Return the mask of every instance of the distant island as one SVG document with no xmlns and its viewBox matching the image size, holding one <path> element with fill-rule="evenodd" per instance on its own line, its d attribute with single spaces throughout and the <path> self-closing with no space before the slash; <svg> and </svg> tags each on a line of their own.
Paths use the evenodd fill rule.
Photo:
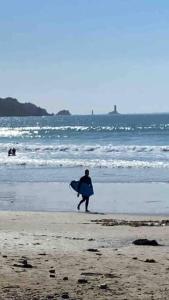
<svg viewBox="0 0 169 300">
<path fill-rule="evenodd" d="M 119 113 L 117 110 L 117 106 L 115 105 L 114 105 L 114 110 L 108 113 L 110 115 L 120 114 Z"/>
<path fill-rule="evenodd" d="M 31 103 L 20 103 L 17 99 L 10 97 L 6 97 L 8 98 L 0 98 L 0 114 L 1 118 L 3 116 L 48 116 L 50 115 L 46 110 Z"/>
<path fill-rule="evenodd" d="M 62 110 L 58 112 L 57 115 L 70 116 L 72 114 L 68 111 L 70 110 Z"/>
</svg>

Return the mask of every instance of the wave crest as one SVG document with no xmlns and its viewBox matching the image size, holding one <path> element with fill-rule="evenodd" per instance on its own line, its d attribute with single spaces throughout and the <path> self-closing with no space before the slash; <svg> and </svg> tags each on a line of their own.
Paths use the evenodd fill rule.
<svg viewBox="0 0 169 300">
<path fill-rule="evenodd" d="M 71 153 L 75 152 L 84 153 L 95 153 L 99 154 L 104 153 L 127 153 L 147 153 L 151 152 L 158 153 L 165 153 L 169 152 L 169 146 L 152 146 L 146 145 L 148 146 L 128 145 L 117 145 L 117 146 L 112 144 L 106 145 L 102 145 L 98 144 L 94 145 L 87 145 L 79 144 L 81 145 L 73 144 L 50 144 L 52 145 L 40 144 L 36 143 L 32 144 L 19 143 L 19 144 L 15 143 L 15 147 L 16 147 L 18 151 L 23 152 L 64 152 Z M 0 151 L 6 151 L 11 147 L 11 143 L 4 143 L 0 144 Z"/>
<path fill-rule="evenodd" d="M 128 160 L 115 160 L 93 159 L 89 160 L 83 159 L 33 159 L 26 159 L 22 158 L 20 159 L 16 157 L 12 157 L 4 159 L 0 159 L 0 166 L 6 165 L 9 166 L 25 166 L 30 167 L 28 166 L 41 167 L 55 167 L 53 168 L 64 167 L 70 168 L 79 167 L 101 168 L 135 168 L 139 169 L 146 168 L 169 168 L 169 164 L 168 162 L 156 161 L 151 162 L 147 161 L 133 160 L 132 161 Z"/>
<path fill-rule="evenodd" d="M 52 135 L 56 133 L 57 134 L 76 132 L 89 132 L 91 133 L 96 132 L 100 133 L 109 132 L 138 132 L 159 131 L 168 131 L 169 129 L 169 124 L 163 124 L 155 125 L 157 124 L 145 125 L 141 125 L 143 126 L 138 125 L 130 126 L 116 124 L 118 125 L 104 126 L 93 126 L 95 125 L 87 126 L 80 125 L 78 126 L 74 126 L 70 125 L 64 126 L 34 126 L 12 127 L 0 127 L 0 137 L 10 137 L 31 136 L 41 136 L 45 135 L 46 136 L 51 134 Z"/>
</svg>

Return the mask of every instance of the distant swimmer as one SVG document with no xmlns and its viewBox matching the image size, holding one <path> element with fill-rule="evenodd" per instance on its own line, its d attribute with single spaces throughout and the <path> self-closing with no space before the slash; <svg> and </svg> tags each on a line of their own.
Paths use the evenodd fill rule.
<svg viewBox="0 0 169 300">
<path fill-rule="evenodd" d="M 12 151 L 11 147 L 8 151 L 8 156 L 11 156 L 12 155 Z"/>
<path fill-rule="evenodd" d="M 10 148 L 8 151 L 8 156 L 16 156 L 16 149 L 14 148 Z"/>
<path fill-rule="evenodd" d="M 80 194 L 82 194 L 82 199 L 79 203 L 77 207 L 78 210 L 80 210 L 80 207 L 83 202 L 85 202 L 85 211 L 88 212 L 90 211 L 88 209 L 89 201 L 90 194 L 91 196 L 93 193 L 93 187 L 91 178 L 89 176 L 89 170 L 87 169 L 85 170 L 85 174 L 84 176 L 80 178 L 80 180 L 78 184 L 78 189 L 77 187 L 78 192 L 77 196 L 79 197 Z M 83 193 L 83 190 L 81 193 L 81 188 L 83 184 L 87 185 L 86 191 L 88 189 L 92 190 L 90 191 L 92 192 L 86 193 L 85 192 L 85 188 Z"/>
<path fill-rule="evenodd" d="M 16 149 L 14 147 L 12 150 L 12 156 L 15 156 L 16 154 Z"/>
</svg>

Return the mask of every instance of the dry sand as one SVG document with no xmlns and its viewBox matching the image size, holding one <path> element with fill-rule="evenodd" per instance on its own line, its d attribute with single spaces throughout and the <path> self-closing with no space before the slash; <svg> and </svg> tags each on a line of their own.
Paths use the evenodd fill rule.
<svg viewBox="0 0 169 300">
<path fill-rule="evenodd" d="M 125 225 L 115 226 L 103 226 L 90 221 L 98 219 L 109 218 L 132 220 L 160 220 L 165 218 L 160 217 L 112 215 L 91 214 L 79 213 L 41 213 L 19 212 L 0 212 L 0 299 L 77 299 L 82 299 L 86 300 L 101 299 L 145 299 L 169 299 L 169 226 L 147 226 L 133 227 Z M 162 246 L 155 247 L 149 246 L 136 246 L 132 244 L 132 241 L 138 238 L 156 239 Z M 146 259 L 155 260 L 155 262 L 146 262 Z M 86 251 L 90 249 L 98 250 L 96 252 Z M 27 262 L 33 268 L 28 268 Z M 81 283 L 77 281 L 83 279 Z"/>
</svg>

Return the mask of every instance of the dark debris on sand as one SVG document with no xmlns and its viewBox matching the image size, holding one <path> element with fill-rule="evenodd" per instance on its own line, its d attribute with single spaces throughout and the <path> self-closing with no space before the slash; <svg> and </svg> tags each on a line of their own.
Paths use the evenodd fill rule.
<svg viewBox="0 0 169 300">
<path fill-rule="evenodd" d="M 142 239 L 138 239 L 134 241 L 133 242 L 134 245 L 143 246 L 160 246 L 160 244 L 155 240 Z"/>
<path fill-rule="evenodd" d="M 169 220 L 136 220 L 126 220 L 108 219 L 99 219 L 101 220 L 95 219 L 97 220 L 91 220 L 91 222 L 95 222 L 93 223 L 99 224 L 103 226 L 120 226 L 125 225 L 134 227 L 147 226 L 169 226 Z"/>
<path fill-rule="evenodd" d="M 15 267 L 24 268 L 33 268 L 33 266 L 27 262 L 27 259 L 21 259 L 19 262 L 19 264 L 16 264 L 16 262 L 13 266 Z"/>
</svg>

